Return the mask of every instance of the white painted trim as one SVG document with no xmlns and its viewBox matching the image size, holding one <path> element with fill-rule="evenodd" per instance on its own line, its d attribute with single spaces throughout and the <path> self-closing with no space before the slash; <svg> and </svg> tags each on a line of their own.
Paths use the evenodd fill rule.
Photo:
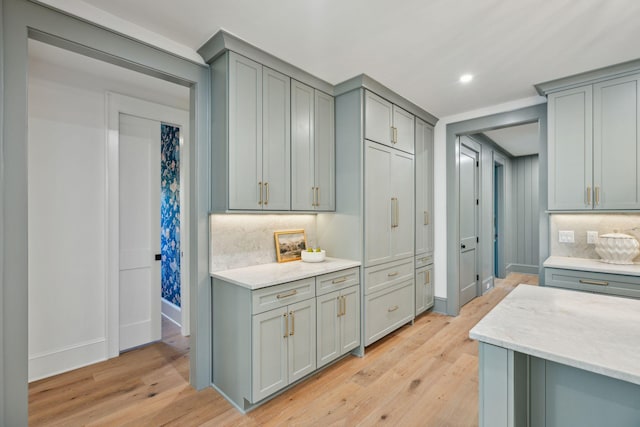
<svg viewBox="0 0 640 427">
<path fill-rule="evenodd" d="M 161 303 L 161 315 L 175 324 L 181 327 L 182 317 L 181 308 L 166 299 L 162 298 Z"/>
<path fill-rule="evenodd" d="M 34 381 L 93 364 L 105 360 L 107 343 L 105 338 L 97 338 L 37 354 L 30 355 L 28 362 L 29 382 Z"/>
<path fill-rule="evenodd" d="M 106 216 L 107 230 L 107 267 L 106 308 L 107 318 L 105 335 L 107 339 L 108 358 L 119 356 L 120 327 L 119 322 L 119 117 L 121 113 L 177 125 L 181 128 L 181 147 L 188 146 L 187 142 L 182 145 L 182 140 L 189 141 L 189 112 L 112 92 L 106 92 L 107 136 L 107 154 L 106 158 L 107 184 L 107 209 Z M 183 317 L 188 314 L 188 307 L 189 303 L 188 292 L 190 285 L 188 281 L 189 275 L 184 273 L 184 266 L 189 264 L 189 251 L 185 250 L 182 260 L 181 269 L 181 288 L 187 289 L 187 298 L 181 297 L 183 307 L 182 311 Z M 190 189 L 188 185 L 188 180 L 182 178 L 188 176 L 189 160 L 187 151 L 187 156 L 181 155 L 181 169 L 185 170 L 186 175 L 181 175 L 181 202 L 188 206 L 190 202 Z M 188 245 L 189 223 L 186 221 L 181 223 L 181 245 Z M 190 218 L 181 212 L 181 221 Z"/>
</svg>

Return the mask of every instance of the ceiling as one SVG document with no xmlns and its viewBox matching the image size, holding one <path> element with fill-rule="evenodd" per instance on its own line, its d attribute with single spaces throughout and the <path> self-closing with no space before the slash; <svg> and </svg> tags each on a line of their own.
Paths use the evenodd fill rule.
<svg viewBox="0 0 640 427">
<path fill-rule="evenodd" d="M 49 4 L 103 25 L 134 36 L 150 37 L 155 33 L 168 49 L 194 52 L 222 27 L 250 43 L 335 85 L 362 72 L 367 74 L 438 117 L 443 117 L 536 95 L 534 84 L 634 59 L 640 58 L 640 44 L 632 41 L 640 39 L 640 2 L 633 0 L 512 0 L 405 0 L 392 2 L 387 0 L 188 0 L 180 2 L 173 0 L 43 0 Z M 457 81 L 462 73 L 472 73 L 476 78 L 465 86 Z"/>
<path fill-rule="evenodd" d="M 537 154 L 539 150 L 538 132 L 539 128 L 538 123 L 527 124 L 509 127 L 484 132 L 484 135 L 488 137 L 495 142 L 510 154 L 515 157 Z"/>
</svg>

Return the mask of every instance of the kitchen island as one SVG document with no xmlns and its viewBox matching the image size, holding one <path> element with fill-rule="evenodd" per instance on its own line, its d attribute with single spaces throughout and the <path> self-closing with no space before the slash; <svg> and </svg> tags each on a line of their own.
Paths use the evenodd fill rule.
<svg viewBox="0 0 640 427">
<path fill-rule="evenodd" d="M 470 337 L 479 341 L 479 378 L 480 382 L 479 405 L 480 426 L 507 426 L 640 426 L 640 301 L 631 299 L 542 287 L 519 285 L 469 332 Z"/>
</svg>

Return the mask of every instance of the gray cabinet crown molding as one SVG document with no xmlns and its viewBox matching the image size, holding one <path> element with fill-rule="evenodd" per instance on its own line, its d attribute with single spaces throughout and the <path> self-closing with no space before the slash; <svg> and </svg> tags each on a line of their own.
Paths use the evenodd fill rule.
<svg viewBox="0 0 640 427">
<path fill-rule="evenodd" d="M 366 74 L 360 74 L 335 86 L 334 91 L 334 96 L 338 96 L 356 89 L 363 88 L 370 90 L 388 101 L 404 109 L 433 126 L 435 126 L 439 119 L 415 104 L 399 95 Z"/>
<path fill-rule="evenodd" d="M 580 86 L 592 84 L 611 79 L 625 76 L 640 72 L 640 59 L 629 61 L 585 72 L 545 82 L 539 83 L 534 86 L 539 94 L 543 96 L 556 92 Z"/>
<path fill-rule="evenodd" d="M 229 50 L 258 62 L 265 66 L 271 68 L 328 94 L 333 95 L 335 86 L 287 62 L 280 59 L 269 53 L 222 29 L 221 29 L 206 42 L 197 51 L 207 63 L 211 63 L 226 51 Z"/>
</svg>

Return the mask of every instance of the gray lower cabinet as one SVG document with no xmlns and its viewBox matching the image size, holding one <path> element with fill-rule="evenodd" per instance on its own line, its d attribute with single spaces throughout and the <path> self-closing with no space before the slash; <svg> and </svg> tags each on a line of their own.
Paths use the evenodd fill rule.
<svg viewBox="0 0 640 427">
<path fill-rule="evenodd" d="M 253 380 L 253 401 L 261 400 L 293 382 L 297 381 L 316 369 L 316 309 L 315 300 L 313 298 L 253 316 L 253 350 L 252 376 Z"/>
<path fill-rule="evenodd" d="M 317 297 L 317 364 L 319 368 L 356 348 L 360 345 L 360 295 L 359 286 L 352 286 L 343 290 L 331 292 Z"/>
<path fill-rule="evenodd" d="M 352 350 L 360 345 L 360 268 L 356 267 L 335 272 L 253 290 L 214 277 L 212 284 L 213 348 L 213 364 L 212 381 L 214 386 L 229 400 L 243 411 L 255 406 L 274 394 Z"/>
<path fill-rule="evenodd" d="M 416 294 L 415 301 L 415 312 L 416 316 L 426 311 L 434 305 L 434 291 L 432 281 L 433 264 L 429 266 L 416 269 L 415 276 L 416 274 L 415 283 Z"/>
<path fill-rule="evenodd" d="M 335 162 L 334 97 L 292 79 L 291 88 L 291 126 L 292 130 L 291 149 L 292 162 L 291 167 L 291 185 L 292 211 L 330 211 L 335 210 Z"/>
<path fill-rule="evenodd" d="M 576 290 L 597 293 L 640 299 L 640 277 L 624 275 L 554 268 L 545 268 L 545 285 L 549 286 Z"/>
<path fill-rule="evenodd" d="M 434 176 L 433 169 L 433 158 L 434 128 L 430 125 L 420 119 L 416 118 L 415 161 L 415 251 L 416 257 L 433 254 L 433 180 Z"/>
<path fill-rule="evenodd" d="M 364 323 L 364 346 L 369 345 L 403 325 L 413 320 L 415 311 L 415 277 L 414 258 L 397 261 L 364 269 L 364 304 L 365 310 Z"/>
<path fill-rule="evenodd" d="M 548 94 L 548 210 L 627 210 L 640 208 L 640 112 L 638 106 L 640 100 L 640 75 L 636 74 Z"/>
</svg>

